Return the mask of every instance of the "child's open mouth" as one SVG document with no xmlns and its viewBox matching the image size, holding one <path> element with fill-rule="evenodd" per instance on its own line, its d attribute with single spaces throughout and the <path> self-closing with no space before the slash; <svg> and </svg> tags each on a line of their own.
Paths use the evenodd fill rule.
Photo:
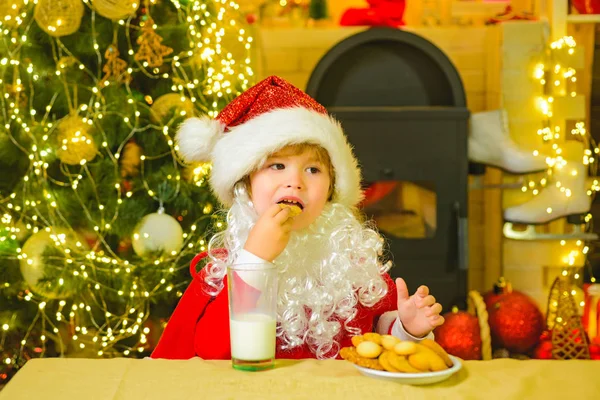
<svg viewBox="0 0 600 400">
<path fill-rule="evenodd" d="M 278 204 L 283 205 L 285 205 L 291 207 L 297 207 L 301 210 L 305 209 L 304 208 L 304 206 L 300 200 L 293 199 L 289 198 L 284 198 L 278 202 Z"/>
</svg>

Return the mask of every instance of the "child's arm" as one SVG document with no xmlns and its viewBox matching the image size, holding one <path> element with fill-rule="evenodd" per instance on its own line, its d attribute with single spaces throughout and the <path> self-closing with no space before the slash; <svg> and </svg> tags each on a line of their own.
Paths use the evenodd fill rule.
<svg viewBox="0 0 600 400">
<path fill-rule="evenodd" d="M 273 264 L 270 262 L 263 259 L 247 250 L 242 249 L 233 264 L 235 265 L 248 264 L 253 264 L 255 270 L 259 270 L 265 268 L 271 267 Z M 261 282 L 255 280 L 261 277 L 251 273 L 245 273 L 245 271 L 237 271 L 236 276 L 243 280 L 247 285 L 254 287 L 261 287 Z"/>
<path fill-rule="evenodd" d="M 267 261 L 264 259 L 260 257 L 245 249 L 242 249 L 239 253 L 234 263 L 234 265 L 245 264 L 271 264 L 271 262 Z"/>
<path fill-rule="evenodd" d="M 416 337 L 412 335 L 405 330 L 403 325 L 399 318 L 396 310 L 384 313 L 379 319 L 377 323 L 376 332 L 385 335 L 392 335 L 396 337 L 401 340 L 419 341 L 425 339 L 434 339 L 433 331 L 429 332 L 426 336 L 422 337 Z"/>
</svg>

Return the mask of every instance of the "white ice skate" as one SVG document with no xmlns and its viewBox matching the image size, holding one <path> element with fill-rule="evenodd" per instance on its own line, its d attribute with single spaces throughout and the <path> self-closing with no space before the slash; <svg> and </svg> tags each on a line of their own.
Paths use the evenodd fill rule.
<svg viewBox="0 0 600 400">
<path fill-rule="evenodd" d="M 510 137 L 506 113 L 504 110 L 494 110 L 472 114 L 470 124 L 470 133 L 468 141 L 468 155 L 471 163 L 494 166 L 512 174 L 522 174 L 542 171 L 548 168 L 546 161 L 547 156 L 540 154 L 535 155 L 531 152 L 520 148 Z M 475 166 L 471 165 L 471 170 L 481 170 Z"/>
<path fill-rule="evenodd" d="M 545 240 L 568 239 L 593 240 L 598 239 L 596 234 L 582 231 L 582 227 L 586 222 L 585 218 L 591 207 L 591 197 L 587 194 L 586 179 L 586 166 L 580 163 L 572 162 L 561 168 L 555 168 L 554 173 L 556 182 L 560 182 L 560 187 L 556 184 L 552 184 L 541 190 L 540 194 L 527 202 L 504 210 L 505 223 L 503 229 L 504 235 L 508 238 L 523 240 Z M 566 217 L 568 223 L 573 225 L 571 232 L 558 234 L 537 232 L 536 226 L 548 223 Z M 517 230 L 515 224 L 527 225 L 524 230 Z"/>
</svg>

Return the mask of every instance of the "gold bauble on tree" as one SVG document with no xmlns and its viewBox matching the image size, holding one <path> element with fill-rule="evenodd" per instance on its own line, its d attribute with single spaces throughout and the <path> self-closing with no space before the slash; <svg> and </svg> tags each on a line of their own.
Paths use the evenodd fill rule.
<svg viewBox="0 0 600 400">
<path fill-rule="evenodd" d="M 104 17 L 114 20 L 123 19 L 136 12 L 142 0 L 92 0 L 92 6 L 96 11 L 99 14 Z"/>
<path fill-rule="evenodd" d="M 139 173 L 139 169 L 141 161 L 142 152 L 142 148 L 134 141 L 130 140 L 125 146 L 119 159 L 120 161 L 120 167 L 121 177 L 125 178 L 128 177 L 136 177 Z"/>
<path fill-rule="evenodd" d="M 27 224 L 22 221 L 24 220 L 18 220 L 11 228 L 11 233 L 15 235 L 16 241 L 17 239 L 20 243 L 21 242 L 29 236 L 31 232 L 30 231 L 27 227 Z"/>
<path fill-rule="evenodd" d="M 59 69 L 64 73 L 66 69 L 72 68 L 76 66 L 78 62 L 76 58 L 71 56 L 64 56 L 60 58 L 56 64 L 57 65 L 57 69 Z"/>
<path fill-rule="evenodd" d="M 163 124 L 167 122 L 167 117 L 173 112 L 179 116 L 183 110 L 185 112 L 185 116 L 190 117 L 194 116 L 194 105 L 190 99 L 182 95 L 175 93 L 169 93 L 159 97 L 152 103 L 150 118 L 153 123 L 158 124 Z"/>
<path fill-rule="evenodd" d="M 135 229 L 132 240 L 133 249 L 138 256 L 143 257 L 156 257 L 172 255 L 173 252 L 179 252 L 183 243 L 183 231 L 177 220 L 171 216 L 165 213 L 163 207 L 156 213 L 148 214 L 143 218 Z"/>
<path fill-rule="evenodd" d="M 62 162 L 71 165 L 75 165 L 80 164 L 82 160 L 89 161 L 93 160 L 97 154 L 98 150 L 93 138 L 90 133 L 91 127 L 86 123 L 77 115 L 71 115 L 60 121 L 58 128 L 57 145 L 58 146 L 57 155 Z"/>
<path fill-rule="evenodd" d="M 24 89 L 24 85 L 21 83 L 17 83 L 13 84 L 5 84 L 5 95 L 9 96 L 5 98 L 12 100 L 19 108 L 26 108 L 28 104 L 28 97 Z"/>
<path fill-rule="evenodd" d="M 43 256 L 46 251 L 53 249 L 57 249 L 67 243 L 67 240 L 73 240 L 63 229 L 55 228 L 50 228 L 47 230 L 42 230 L 30 236 L 22 247 L 20 263 L 20 269 L 24 279 L 34 293 L 51 299 L 58 298 L 67 298 L 70 294 L 66 289 L 58 280 L 55 282 L 39 282 L 48 272 L 47 268 L 60 268 L 61 266 L 52 266 Z"/>
<path fill-rule="evenodd" d="M 212 164 L 208 162 L 200 162 L 198 163 L 193 163 L 184 167 L 182 170 L 182 176 L 185 181 L 193 183 L 198 186 L 202 186 L 207 180 L 212 167 Z"/>
<path fill-rule="evenodd" d="M 81 0 L 38 0 L 34 10 L 34 18 L 41 29 L 51 36 L 57 37 L 66 36 L 74 33 L 79 29 L 84 10 L 84 6 Z"/>
<path fill-rule="evenodd" d="M 24 0 L 2 0 L 0 3 L 0 20 L 3 25 L 7 25 L 11 27 L 17 26 L 16 18 L 19 14 L 23 5 L 24 5 Z"/>
</svg>

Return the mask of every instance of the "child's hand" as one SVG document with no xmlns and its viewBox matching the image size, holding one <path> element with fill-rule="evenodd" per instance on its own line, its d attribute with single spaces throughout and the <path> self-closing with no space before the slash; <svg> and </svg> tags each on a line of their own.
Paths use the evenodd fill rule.
<svg viewBox="0 0 600 400">
<path fill-rule="evenodd" d="M 281 208 L 279 204 L 272 204 L 259 219 L 250 232 L 247 240 L 244 249 L 257 256 L 267 261 L 271 262 L 280 255 L 287 245 L 289 240 L 291 230 L 292 230 L 293 219 L 289 208 Z"/>
<path fill-rule="evenodd" d="M 417 291 L 413 295 L 409 297 L 408 289 L 405 281 L 399 277 L 396 281 L 398 300 L 398 315 L 406 332 L 418 338 L 424 337 L 436 327 L 443 324 L 444 319 L 440 314 L 442 307 L 439 303 L 436 303 L 435 298 L 429 294 L 429 288 L 426 286 L 420 286 Z"/>
</svg>

